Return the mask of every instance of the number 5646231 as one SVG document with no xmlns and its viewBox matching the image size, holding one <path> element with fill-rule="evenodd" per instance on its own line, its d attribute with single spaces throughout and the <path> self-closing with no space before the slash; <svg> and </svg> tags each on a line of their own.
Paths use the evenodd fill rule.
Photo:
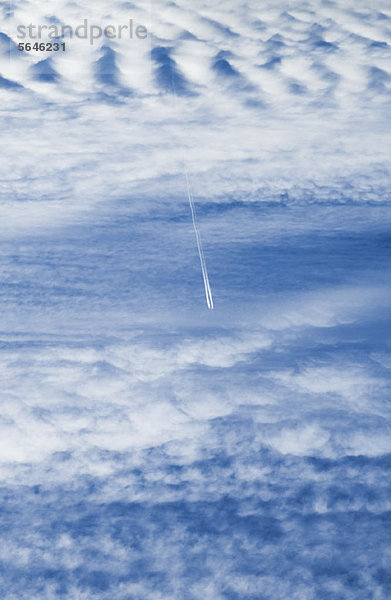
<svg viewBox="0 0 391 600">
<path fill-rule="evenodd" d="M 42 42 L 40 43 L 37 42 L 33 44 L 29 43 L 19 43 L 18 46 L 19 51 L 24 51 L 28 52 L 33 51 L 49 52 L 54 51 L 54 52 L 61 51 L 66 51 L 66 46 L 65 42 L 61 43 Z"/>
</svg>

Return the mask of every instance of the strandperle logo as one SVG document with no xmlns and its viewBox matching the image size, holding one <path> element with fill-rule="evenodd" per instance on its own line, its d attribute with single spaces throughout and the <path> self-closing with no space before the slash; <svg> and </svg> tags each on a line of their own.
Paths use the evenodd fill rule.
<svg viewBox="0 0 391 600">
<path fill-rule="evenodd" d="M 103 38 L 113 39 L 142 40 L 148 38 L 148 31 L 146 26 L 140 24 L 136 24 L 133 19 L 129 19 L 128 24 L 113 25 L 109 24 L 104 27 L 94 24 L 90 24 L 87 18 L 83 22 L 75 27 L 68 25 L 58 25 L 54 24 L 48 25 L 36 25 L 31 23 L 28 25 L 18 25 L 16 37 L 20 40 L 38 40 L 47 39 L 52 40 L 60 38 L 75 38 L 88 40 L 92 46 L 96 40 Z"/>
</svg>

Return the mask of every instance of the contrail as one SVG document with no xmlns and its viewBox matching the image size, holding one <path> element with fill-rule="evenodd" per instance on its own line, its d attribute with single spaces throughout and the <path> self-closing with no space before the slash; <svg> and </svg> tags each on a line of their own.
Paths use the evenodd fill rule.
<svg viewBox="0 0 391 600">
<path fill-rule="evenodd" d="M 188 197 L 192 217 L 192 221 L 195 234 L 202 273 L 205 291 L 207 305 L 210 310 L 213 310 L 214 306 L 212 293 L 211 289 L 202 245 L 200 232 L 198 226 L 197 218 L 195 210 L 194 202 L 192 193 L 188 174 L 185 168 L 185 175 L 187 187 Z"/>
<path fill-rule="evenodd" d="M 207 305 L 210 310 L 214 310 L 213 298 L 208 275 L 201 239 L 200 231 L 199 231 L 196 213 L 188 173 L 186 167 L 185 160 L 183 164 L 186 181 L 189 203 L 192 217 L 192 221 L 196 239 L 198 251 L 201 267 Z M 169 56 L 169 65 L 171 77 L 171 82 L 174 98 L 175 106 L 177 110 L 177 97 L 178 99 L 173 70 L 174 62 Z"/>
</svg>

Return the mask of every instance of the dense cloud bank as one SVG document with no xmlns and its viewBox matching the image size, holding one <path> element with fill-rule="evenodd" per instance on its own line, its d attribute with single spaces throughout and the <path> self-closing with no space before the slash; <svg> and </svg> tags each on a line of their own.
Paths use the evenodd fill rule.
<svg viewBox="0 0 391 600">
<path fill-rule="evenodd" d="M 387 561 L 390 512 L 390 472 L 389 408 L 386 402 L 390 363 L 386 356 L 389 341 L 369 323 L 302 328 L 271 332 L 192 334 L 148 332 L 152 339 L 148 344 L 140 333 L 130 341 L 96 339 L 95 344 L 69 339 L 8 339 L 2 341 L 3 391 L 2 455 L 3 459 L 2 567 L 7 598 L 69 597 L 118 598 L 305 598 L 386 598 L 388 593 Z"/>
<path fill-rule="evenodd" d="M 391 439 L 390 434 L 390 190 L 390 50 L 391 12 L 387 2 L 309 2 L 192 3 L 92 3 L 57 3 L 50 14 L 44 1 L 3 6 L 4 34 L 0 35 L 3 153 L 0 169 L 0 359 L 1 587 L 4 600 L 336 600 L 387 600 L 390 596 L 389 556 Z M 152 35 L 144 42 L 66 40 L 68 50 L 43 61 L 38 55 L 15 50 L 17 22 L 66 23 L 75 26 L 85 18 L 102 23 L 135 21 L 146 24 Z M 191 180 L 216 309 L 207 311 L 186 190 L 185 172 Z"/>
</svg>

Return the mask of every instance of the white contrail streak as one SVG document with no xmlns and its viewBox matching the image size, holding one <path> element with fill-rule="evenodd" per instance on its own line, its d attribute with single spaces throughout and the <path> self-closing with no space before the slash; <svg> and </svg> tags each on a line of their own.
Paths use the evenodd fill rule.
<svg viewBox="0 0 391 600">
<path fill-rule="evenodd" d="M 206 263 L 202 246 L 200 231 L 199 231 L 196 213 L 188 173 L 184 161 L 184 170 L 186 181 L 189 203 L 192 217 L 192 221 L 196 239 L 198 251 L 201 267 L 205 291 L 205 295 L 208 308 L 213 311 L 214 307 L 214 303 L 207 270 Z M 170 62 L 171 81 L 174 97 L 175 108 L 178 110 L 177 96 L 177 92 L 173 75 L 172 65 Z"/>
<path fill-rule="evenodd" d="M 197 218 L 195 210 L 194 202 L 188 174 L 185 168 L 185 175 L 187 187 L 188 197 L 192 218 L 193 226 L 195 234 L 201 267 L 205 291 L 207 305 L 210 310 L 213 310 L 214 306 L 212 293 L 211 289 L 202 245 L 200 232 L 198 226 Z"/>
</svg>

